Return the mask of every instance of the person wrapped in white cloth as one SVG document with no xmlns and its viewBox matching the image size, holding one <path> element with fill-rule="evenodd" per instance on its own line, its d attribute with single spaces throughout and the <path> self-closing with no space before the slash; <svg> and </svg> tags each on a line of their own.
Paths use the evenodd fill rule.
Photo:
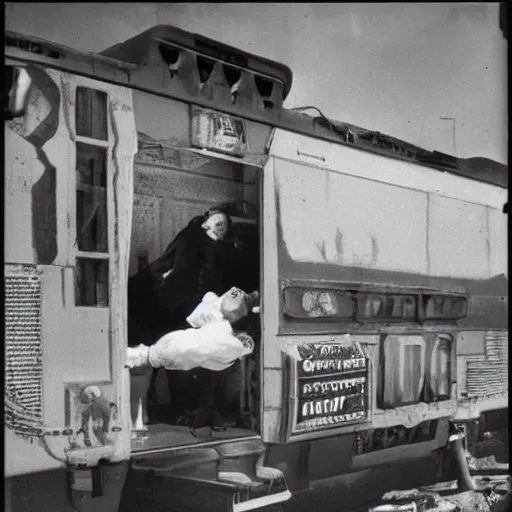
<svg viewBox="0 0 512 512">
<path fill-rule="evenodd" d="M 237 288 L 232 288 L 220 297 L 211 292 L 207 293 L 201 302 L 186 320 L 193 327 L 189 329 L 173 331 L 163 336 L 153 346 L 146 346 L 142 344 L 136 347 L 128 347 L 126 366 L 131 369 L 149 365 L 155 368 L 163 367 L 169 370 L 189 370 L 199 367 L 215 371 L 222 371 L 234 364 L 236 360 L 251 353 L 254 349 L 254 341 L 247 333 L 234 331 L 232 326 L 247 315 L 251 310 L 257 312 L 258 308 L 254 307 L 259 297 L 257 292 L 248 294 Z"/>
</svg>

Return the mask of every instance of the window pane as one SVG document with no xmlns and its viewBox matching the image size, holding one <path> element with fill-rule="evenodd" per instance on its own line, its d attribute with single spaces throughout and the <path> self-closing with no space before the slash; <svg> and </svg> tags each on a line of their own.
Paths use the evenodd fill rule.
<svg viewBox="0 0 512 512">
<path fill-rule="evenodd" d="M 95 139 L 104 140 L 108 140 L 107 121 L 107 94 L 103 92 L 81 87 L 77 87 L 76 94 L 76 131 L 77 135 L 90 137 Z"/>
<path fill-rule="evenodd" d="M 450 340 L 440 336 L 436 341 L 430 363 L 429 381 L 430 379 L 430 389 L 429 398 L 432 400 L 441 400 L 450 398 L 451 384 L 451 344 Z"/>
<path fill-rule="evenodd" d="M 403 400 L 407 403 L 411 402 L 415 403 L 419 401 L 421 391 L 419 388 L 422 377 L 421 371 L 422 363 L 422 347 L 418 345 L 404 345 L 404 371 L 403 394 Z"/>
<path fill-rule="evenodd" d="M 416 299 L 413 297 L 404 297 L 403 300 L 403 314 L 404 318 L 409 318 L 414 319 L 416 316 Z"/>
<path fill-rule="evenodd" d="M 365 318 L 404 320 L 414 320 L 416 316 L 416 298 L 413 296 L 382 294 L 384 295 L 370 295 L 365 298 L 364 313 Z"/>
<path fill-rule="evenodd" d="M 387 409 L 420 402 L 423 389 L 425 361 L 425 349 L 424 342 L 421 336 L 399 336 L 389 335 L 383 343 L 383 358 L 381 372 L 380 390 L 378 388 L 378 406 Z"/>
<path fill-rule="evenodd" d="M 426 302 L 425 309 L 425 315 L 427 319 L 458 319 L 464 317 L 466 314 L 467 299 L 463 297 L 439 296 L 435 295 L 433 296 L 425 296 L 424 301 Z"/>
<path fill-rule="evenodd" d="M 396 341 L 385 343 L 384 354 L 384 367 L 380 369 L 383 374 L 383 395 L 382 393 L 383 403 L 383 408 L 393 408 L 401 405 L 402 399 L 400 392 L 399 374 L 400 354 L 400 345 Z"/>
<path fill-rule="evenodd" d="M 450 397 L 450 354 L 449 347 L 445 346 L 441 346 L 439 351 L 438 358 L 438 366 L 440 375 L 437 384 L 437 395 L 440 397 Z"/>
<path fill-rule="evenodd" d="M 106 163 L 107 149 L 80 143 L 76 143 L 77 155 L 76 171 L 77 191 L 77 203 L 76 217 L 77 223 L 76 227 L 77 233 L 78 250 L 93 252 L 108 252 L 107 217 Z"/>
<path fill-rule="evenodd" d="M 78 306 L 91 306 L 104 307 L 108 306 L 108 260 L 101 260 L 82 258 L 77 258 L 75 270 L 75 304 Z"/>
</svg>

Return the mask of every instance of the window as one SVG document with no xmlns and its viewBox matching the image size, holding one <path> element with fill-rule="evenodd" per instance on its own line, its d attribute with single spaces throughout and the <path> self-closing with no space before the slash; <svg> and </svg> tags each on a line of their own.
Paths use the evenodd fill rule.
<svg viewBox="0 0 512 512">
<path fill-rule="evenodd" d="M 108 260 L 81 258 L 77 258 L 76 263 L 76 301 L 77 305 L 106 307 L 108 304 Z"/>
<path fill-rule="evenodd" d="M 427 372 L 427 385 L 425 391 L 425 401 L 428 402 L 446 400 L 450 398 L 451 390 L 451 361 L 452 339 L 449 335 L 441 334 L 436 336 L 432 344 L 432 349 L 429 360 L 429 369 Z"/>
<path fill-rule="evenodd" d="M 77 306 L 107 307 L 109 291 L 109 268 L 107 206 L 107 186 L 108 138 L 107 93 L 78 86 L 76 93 L 76 178 L 76 231 L 75 302 Z"/>
<path fill-rule="evenodd" d="M 382 342 L 382 357 L 379 369 L 379 380 L 378 401 L 381 408 L 391 408 L 423 402 L 433 402 L 451 399 L 451 391 L 452 337 L 447 334 L 433 334 L 417 335 L 389 335 Z"/>
<path fill-rule="evenodd" d="M 363 297 L 363 306 L 362 317 L 366 320 L 388 320 L 411 321 L 416 320 L 417 314 L 417 304 L 416 297 L 411 295 L 386 294 L 378 295 L 372 294 Z"/>
<path fill-rule="evenodd" d="M 425 378 L 426 348 L 424 339 L 420 336 L 398 336 L 390 335 L 384 340 L 383 357 L 381 364 L 381 374 L 380 407 L 385 408 L 392 408 L 421 402 Z"/>
<path fill-rule="evenodd" d="M 408 340 L 402 344 L 401 348 L 400 377 L 400 390 L 403 403 L 417 403 L 420 399 L 421 392 L 423 387 L 424 377 L 425 355 L 425 346 L 423 340 Z"/>
<path fill-rule="evenodd" d="M 81 87 L 77 87 L 76 94 L 76 134 L 82 136 L 104 141 L 108 140 L 107 121 L 107 94 L 103 92 Z"/>
<path fill-rule="evenodd" d="M 106 149 L 78 142 L 76 145 L 77 153 L 76 178 L 77 200 L 77 235 L 78 247 L 79 251 L 108 252 L 107 240 L 106 191 Z"/>
<path fill-rule="evenodd" d="M 467 315 L 467 301 L 466 297 L 439 295 L 433 295 L 431 296 L 424 296 L 425 319 L 460 319 Z"/>
</svg>

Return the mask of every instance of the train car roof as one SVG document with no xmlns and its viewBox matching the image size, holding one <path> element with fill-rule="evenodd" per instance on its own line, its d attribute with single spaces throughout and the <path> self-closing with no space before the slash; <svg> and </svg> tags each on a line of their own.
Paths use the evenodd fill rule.
<svg viewBox="0 0 512 512">
<path fill-rule="evenodd" d="M 204 55 L 253 70 L 258 73 L 273 76 L 283 83 L 283 98 L 289 94 L 293 78 L 292 71 L 286 65 L 257 56 L 201 36 L 167 25 L 158 25 L 122 43 L 117 44 L 99 53 L 80 51 L 39 38 L 9 31 L 5 31 L 6 56 L 24 60 L 97 78 L 133 88 L 138 88 L 131 82 L 130 72 L 144 67 L 150 45 L 157 41 L 164 41 L 197 51 Z M 410 143 L 382 133 L 328 118 L 322 114 L 315 117 L 302 113 L 300 109 L 285 109 L 280 107 L 276 117 L 256 120 L 283 129 L 335 143 L 345 145 L 391 158 L 407 161 L 441 171 L 448 172 L 471 179 L 508 188 L 508 166 L 487 158 L 477 157 L 464 159 L 436 151 L 429 151 Z M 229 111 L 230 106 L 221 105 L 219 111 Z M 162 94 L 162 90 L 155 93 Z"/>
<path fill-rule="evenodd" d="M 327 118 L 323 115 L 313 118 L 315 123 L 323 126 L 339 133 L 346 143 L 350 138 L 348 134 L 352 134 L 353 140 L 349 145 L 399 159 L 409 161 L 443 171 L 459 175 L 471 179 L 499 186 L 504 188 L 508 188 L 508 166 L 485 157 L 460 158 L 441 152 L 427 150 L 421 147 L 383 133 Z"/>
<path fill-rule="evenodd" d="M 35 62 L 53 63 L 57 67 L 73 68 L 72 63 L 77 61 L 89 62 L 87 63 L 100 62 L 116 68 L 135 69 L 134 65 L 126 60 L 116 59 L 93 52 L 79 50 L 35 36 L 28 35 L 13 31 L 5 31 L 5 40 L 6 55 L 15 58 L 20 54 L 16 51 L 23 52 L 27 52 L 31 55 L 31 59 Z"/>
</svg>

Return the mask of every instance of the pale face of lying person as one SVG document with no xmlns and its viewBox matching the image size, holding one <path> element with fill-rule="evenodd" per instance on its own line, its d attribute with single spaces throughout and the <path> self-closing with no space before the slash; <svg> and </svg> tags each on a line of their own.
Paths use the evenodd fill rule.
<svg viewBox="0 0 512 512">
<path fill-rule="evenodd" d="M 223 240 L 228 232 L 229 226 L 229 221 L 227 215 L 221 212 L 219 212 L 211 215 L 202 225 L 203 229 L 205 229 L 208 236 L 214 240 Z"/>
</svg>

